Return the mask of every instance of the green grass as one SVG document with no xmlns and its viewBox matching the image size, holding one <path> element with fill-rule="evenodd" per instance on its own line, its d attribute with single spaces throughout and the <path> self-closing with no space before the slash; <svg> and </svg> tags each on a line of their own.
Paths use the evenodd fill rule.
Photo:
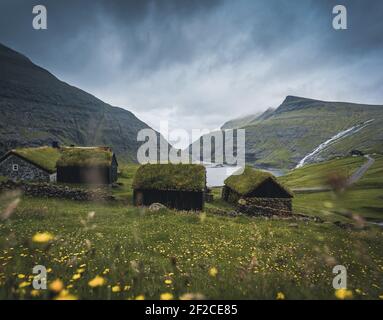
<svg viewBox="0 0 383 320">
<path fill-rule="evenodd" d="M 379 155 L 374 155 L 376 161 L 359 181 L 344 191 L 339 193 L 335 193 L 330 191 L 309 193 L 296 193 L 293 202 L 293 208 L 295 212 L 319 216 L 327 220 L 332 221 L 338 220 L 348 222 L 354 222 L 349 217 L 353 214 L 369 220 L 383 221 L 383 198 L 382 194 L 383 180 L 383 156 Z M 309 165 L 293 171 L 281 179 L 289 186 L 298 188 L 319 186 L 322 185 L 325 178 L 329 173 L 334 172 L 349 176 L 367 160 L 361 157 L 349 157 L 347 158 L 333 160 L 317 164 Z"/>
<path fill-rule="evenodd" d="M 310 298 L 334 298 L 334 291 L 331 286 L 332 268 L 335 264 L 344 264 L 348 270 L 348 285 L 356 298 L 377 298 L 382 292 L 383 242 L 378 240 L 383 236 L 382 230 L 374 229 L 367 231 L 347 231 L 330 224 L 298 223 L 298 227 L 291 228 L 288 221 L 276 221 L 243 217 L 229 218 L 205 214 L 184 213 L 168 210 L 152 213 L 145 209 L 134 208 L 120 203 L 113 205 L 42 199 L 22 198 L 21 202 L 9 220 L 0 222 L 0 299 L 36 298 L 54 298 L 57 294 L 49 290 L 39 292 L 37 297 L 33 297 L 31 287 L 20 288 L 21 283 L 30 281 L 33 265 L 41 264 L 52 270 L 48 275 L 48 283 L 59 278 L 73 296 L 84 299 L 94 298 L 109 299 L 132 299 L 142 294 L 147 298 L 158 299 L 162 293 L 169 292 L 177 299 L 186 293 L 199 294 L 211 299 L 274 299 L 278 292 L 283 292 L 287 299 Z M 30 241 L 36 232 L 49 232 L 56 236 L 50 245 L 38 244 Z M 99 288 L 91 288 L 87 283 L 97 275 L 102 276 L 107 283 Z M 215 277 L 209 274 L 212 267 L 219 271 Z M 122 292 L 112 292 L 113 286 L 119 286 Z M 79 279 L 73 279 L 74 274 L 82 273 Z M 95 212 L 94 217 L 88 216 L 91 211 Z"/>
<path fill-rule="evenodd" d="M 87 148 L 77 147 L 74 148 L 70 147 L 65 147 L 60 149 L 61 151 L 61 156 L 57 162 L 57 166 L 85 166 L 92 165 L 103 166 L 107 166 L 111 164 L 113 153 L 108 148 L 98 147 Z"/>
<path fill-rule="evenodd" d="M 262 183 L 268 179 L 273 179 L 276 183 L 280 185 L 277 179 L 271 174 L 267 172 L 259 170 L 251 169 L 253 168 L 247 166 L 242 174 L 238 175 L 232 175 L 225 180 L 225 185 L 226 185 L 236 192 L 241 195 L 246 195 L 250 193 L 256 189 Z M 285 189 L 289 194 L 291 192 L 281 185 L 281 187 Z"/>
<path fill-rule="evenodd" d="M 48 284 L 59 278 L 70 294 L 80 299 L 133 299 L 142 294 L 147 299 L 159 299 L 162 293 L 170 293 L 177 299 L 188 293 L 209 299 L 274 299 L 279 291 L 288 299 L 334 299 L 332 267 L 340 263 L 346 266 L 348 273 L 348 288 L 352 291 L 354 299 L 376 299 L 383 294 L 383 229 L 374 227 L 364 230 L 346 230 L 326 221 L 341 220 L 348 223 L 352 220 L 338 213 L 346 204 L 355 211 L 367 204 L 372 205 L 374 197 L 380 197 L 379 189 L 367 188 L 379 184 L 380 161 L 360 180 L 360 186 L 347 192 L 356 192 L 348 202 L 345 196 L 327 192 L 308 194 L 299 194 L 293 199 L 295 210 L 312 215 L 320 215 L 326 219 L 325 223 L 297 221 L 295 226 L 289 221 L 240 216 L 234 218 L 211 214 L 217 209 L 232 211 L 233 207 L 220 199 L 221 188 L 211 188 L 215 201 L 206 204 L 204 212 L 198 213 L 179 212 L 165 209 L 155 212 L 131 206 L 133 176 L 139 165 L 120 165 L 119 186 L 111 190 L 118 201 L 108 203 L 78 202 L 66 200 L 23 197 L 9 219 L 0 221 L 0 299 L 54 299 L 59 295 L 51 290 L 35 292 L 30 285 L 33 265 L 41 264 L 49 268 Z M 18 194 L 0 196 L 0 213 L 13 206 Z M 39 244 L 32 241 L 33 235 L 39 232 L 50 232 L 55 238 L 50 243 Z M 93 288 L 87 283 L 96 276 L 102 276 L 107 283 L 98 288 Z M 113 292 L 112 287 L 119 287 L 121 292 Z M 210 272 L 213 267 L 219 272 L 215 275 Z M 367 207 L 368 216 L 373 211 Z"/>
<path fill-rule="evenodd" d="M 139 189 L 175 190 L 192 191 L 202 191 L 205 189 L 206 181 L 206 170 L 204 166 L 195 164 L 146 164 L 139 167 L 133 179 L 133 184 L 134 188 Z"/>
<path fill-rule="evenodd" d="M 120 174 L 118 180 L 119 186 L 112 189 L 112 193 L 114 197 L 118 200 L 126 202 L 132 205 L 133 201 L 133 196 L 132 185 L 134 176 L 136 172 L 140 165 L 138 164 L 120 164 L 119 167 Z"/>
<path fill-rule="evenodd" d="M 13 152 L 50 171 L 55 171 L 56 163 L 60 156 L 59 150 L 55 148 L 44 146 L 45 147 L 29 148 L 21 148 L 13 150 Z"/>
<path fill-rule="evenodd" d="M 383 188 L 383 155 L 372 155 L 372 156 L 375 160 L 374 164 L 373 164 L 363 177 L 356 183 L 354 187 L 358 189 L 382 188 Z"/>
<path fill-rule="evenodd" d="M 279 178 L 278 179 L 286 184 L 288 187 L 293 188 L 318 187 L 326 185 L 326 180 L 329 175 L 333 173 L 336 173 L 347 177 L 351 176 L 353 172 L 359 168 L 363 163 L 367 161 L 365 157 L 345 157 L 347 158 L 335 159 L 319 163 L 311 164 L 305 166 L 291 171 L 287 174 Z"/>
</svg>

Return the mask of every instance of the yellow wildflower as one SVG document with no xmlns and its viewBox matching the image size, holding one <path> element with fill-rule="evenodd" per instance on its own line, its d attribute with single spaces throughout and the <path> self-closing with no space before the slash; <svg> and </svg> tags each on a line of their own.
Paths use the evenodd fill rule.
<svg viewBox="0 0 383 320">
<path fill-rule="evenodd" d="M 276 299 L 279 300 L 284 300 L 285 298 L 285 296 L 283 292 L 278 292 L 276 296 Z"/>
<path fill-rule="evenodd" d="M 54 299 L 57 300 L 77 300 L 77 297 L 74 295 L 70 294 L 68 290 L 62 290 L 59 295 Z"/>
<path fill-rule="evenodd" d="M 30 293 L 32 297 L 36 297 L 40 295 L 40 291 L 35 289 L 30 292 Z"/>
<path fill-rule="evenodd" d="M 121 289 L 119 285 L 116 285 L 112 287 L 112 292 L 116 293 L 121 291 Z"/>
<path fill-rule="evenodd" d="M 335 291 L 335 294 L 336 298 L 343 300 L 345 299 L 349 299 L 353 297 L 353 294 L 351 290 L 343 289 L 339 289 Z"/>
<path fill-rule="evenodd" d="M 381 295 L 379 295 L 379 299 L 383 300 L 383 294 Z"/>
<path fill-rule="evenodd" d="M 23 282 L 22 282 L 19 284 L 19 288 L 23 288 L 31 285 L 31 283 L 26 281 Z"/>
<path fill-rule="evenodd" d="M 79 268 L 79 270 L 78 268 L 76 272 L 81 274 L 81 273 L 85 272 L 85 269 L 83 268 Z"/>
<path fill-rule="evenodd" d="M 77 273 L 78 274 L 74 274 L 72 278 L 74 280 L 78 280 L 81 276 L 81 274 Z"/>
<path fill-rule="evenodd" d="M 145 300 L 145 296 L 142 294 L 137 296 L 136 296 L 135 300 Z"/>
<path fill-rule="evenodd" d="M 20 279 L 24 279 L 25 277 L 25 275 L 23 274 L 18 274 L 18 278 Z"/>
<path fill-rule="evenodd" d="M 103 286 L 106 282 L 106 281 L 103 277 L 99 276 L 96 276 L 96 277 L 89 281 L 88 284 L 90 287 L 94 287 Z"/>
<path fill-rule="evenodd" d="M 181 300 L 202 300 L 206 298 L 202 295 L 203 294 L 198 293 L 186 293 L 182 295 L 178 298 Z"/>
<path fill-rule="evenodd" d="M 62 288 L 64 287 L 63 282 L 59 279 L 54 280 L 49 286 L 50 291 L 59 292 L 64 289 Z"/>
<path fill-rule="evenodd" d="M 54 239 L 54 237 L 51 233 L 47 232 L 42 232 L 44 233 L 37 233 L 32 237 L 32 241 L 38 243 L 45 243 L 50 241 Z"/>
<path fill-rule="evenodd" d="M 160 296 L 160 300 L 171 300 L 173 299 L 173 295 L 170 293 L 162 293 Z"/>
<path fill-rule="evenodd" d="M 168 285 L 171 285 L 172 284 L 172 280 L 170 279 L 165 279 L 164 283 Z"/>
<path fill-rule="evenodd" d="M 209 275 L 212 277 L 216 277 L 218 273 L 218 271 L 216 267 L 211 267 L 209 271 Z"/>
</svg>

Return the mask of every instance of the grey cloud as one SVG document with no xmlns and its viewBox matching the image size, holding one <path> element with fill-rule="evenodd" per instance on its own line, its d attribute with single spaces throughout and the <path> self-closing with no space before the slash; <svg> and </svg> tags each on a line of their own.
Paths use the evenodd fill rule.
<svg viewBox="0 0 383 320">
<path fill-rule="evenodd" d="M 64 1 L 45 0 L 37 1 L 13 0 L 1 2 L 0 41 L 29 56 L 35 62 L 50 70 L 61 78 L 90 92 L 110 103 L 127 108 L 158 129 L 158 119 L 169 119 L 172 125 L 188 128 L 205 127 L 216 128 L 229 118 L 278 105 L 287 94 L 305 95 L 313 98 L 347 100 L 370 103 L 381 103 L 383 98 L 381 69 L 383 56 L 383 1 L 365 1 L 351 0 L 343 1 L 348 10 L 349 30 L 336 31 L 331 28 L 332 7 L 340 1 L 330 0 L 263 1 L 259 0 L 170 0 L 104 1 L 100 0 Z M 39 32 L 31 28 L 32 4 L 46 4 L 48 11 L 48 30 Z"/>
</svg>

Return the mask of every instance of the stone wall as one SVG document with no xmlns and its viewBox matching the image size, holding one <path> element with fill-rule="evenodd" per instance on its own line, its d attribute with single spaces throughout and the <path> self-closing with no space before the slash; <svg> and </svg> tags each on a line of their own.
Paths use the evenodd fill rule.
<svg viewBox="0 0 383 320">
<path fill-rule="evenodd" d="M 109 188 L 94 188 L 88 190 L 84 189 L 76 188 L 72 188 L 67 186 L 45 183 L 28 183 L 16 182 L 8 180 L 4 182 L 0 183 L 0 193 L 13 190 L 20 190 L 24 195 L 39 197 L 58 198 L 76 200 L 80 201 L 97 200 L 112 200 L 114 199 L 111 195 Z"/>
<path fill-rule="evenodd" d="M 39 168 L 17 156 L 11 154 L 5 159 L 0 164 L 0 176 L 4 176 L 10 179 L 14 180 L 35 181 L 41 181 L 50 182 L 50 174 L 47 172 Z M 18 170 L 16 171 L 13 170 L 13 165 L 18 165 Z"/>
<path fill-rule="evenodd" d="M 237 203 L 237 207 L 239 211 L 250 215 L 275 216 L 273 215 L 283 216 L 292 215 L 292 203 L 291 199 L 287 198 L 241 198 Z"/>
</svg>

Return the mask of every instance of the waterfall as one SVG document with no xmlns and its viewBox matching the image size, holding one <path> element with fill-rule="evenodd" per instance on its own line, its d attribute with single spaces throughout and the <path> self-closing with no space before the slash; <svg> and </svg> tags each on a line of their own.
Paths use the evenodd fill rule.
<svg viewBox="0 0 383 320">
<path fill-rule="evenodd" d="M 357 125 L 356 125 L 340 132 L 333 136 L 329 139 L 322 143 L 310 153 L 305 156 L 297 165 L 296 168 L 300 168 L 301 167 L 310 159 L 322 151 L 330 145 L 336 142 L 341 139 L 351 135 L 359 131 L 375 120 L 371 119 L 361 124 Z"/>
</svg>

